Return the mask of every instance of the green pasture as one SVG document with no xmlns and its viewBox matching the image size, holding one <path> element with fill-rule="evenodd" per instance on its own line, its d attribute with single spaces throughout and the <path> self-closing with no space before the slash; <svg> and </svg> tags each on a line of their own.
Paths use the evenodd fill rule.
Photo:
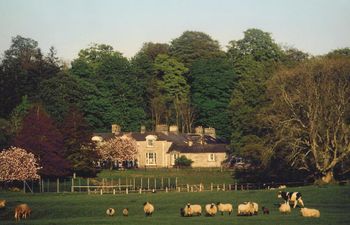
<svg viewBox="0 0 350 225">
<path fill-rule="evenodd" d="M 197 192 L 193 193 L 181 192 L 171 192 L 167 193 L 163 192 L 125 195 L 126 194 L 115 195 L 109 194 L 103 195 L 80 193 L 66 193 L 56 194 L 52 193 L 28 194 L 9 192 L 0 192 L 0 199 L 5 199 L 9 202 L 5 209 L 0 209 L 0 224 L 9 225 L 9 224 L 25 224 L 40 225 L 44 224 L 57 225 L 69 224 L 73 225 L 106 224 L 119 224 L 138 225 L 145 224 L 174 225 L 178 224 L 185 225 L 198 224 L 203 225 L 208 224 L 219 225 L 232 224 L 271 225 L 278 224 L 328 225 L 341 224 L 346 225 L 350 224 L 350 185 L 340 186 L 335 185 L 322 187 L 312 186 L 286 189 L 289 191 L 298 191 L 302 192 L 304 202 L 307 207 L 320 209 L 321 214 L 321 218 L 304 218 L 300 216 L 299 209 L 294 209 L 290 215 L 281 215 L 278 211 L 277 205 L 280 201 L 276 196 L 277 190 L 210 192 Z M 235 215 L 217 215 L 214 217 L 204 217 L 206 216 L 184 218 L 180 216 L 179 209 L 184 206 L 187 202 L 200 204 L 204 207 L 205 204 L 218 201 L 225 202 L 229 202 L 233 204 L 236 212 L 237 204 L 244 201 L 254 201 L 259 203 L 259 207 L 264 206 L 270 208 L 270 215 L 264 215 L 260 214 L 252 217 L 239 217 Z M 33 211 L 31 217 L 27 220 L 22 220 L 16 223 L 13 218 L 13 209 L 15 205 L 21 203 L 26 203 L 31 206 Z M 150 201 L 155 205 L 155 211 L 153 217 L 145 217 L 143 213 L 143 202 Z M 113 217 L 106 217 L 105 212 L 108 207 L 114 207 L 117 211 L 117 215 Z M 128 207 L 130 211 L 129 217 L 123 217 L 120 212 L 124 207 Z"/>
</svg>

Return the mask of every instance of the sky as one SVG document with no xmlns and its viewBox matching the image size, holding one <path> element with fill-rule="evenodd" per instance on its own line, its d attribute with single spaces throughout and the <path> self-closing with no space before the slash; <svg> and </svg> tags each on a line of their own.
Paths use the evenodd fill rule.
<svg viewBox="0 0 350 225">
<path fill-rule="evenodd" d="M 218 40 L 224 51 L 229 41 L 242 39 L 244 31 L 250 28 L 257 28 L 270 33 L 275 42 L 283 46 L 294 47 L 313 55 L 321 55 L 338 48 L 350 47 L 350 0 L 0 0 L 0 53 L 2 58 L 4 51 L 10 47 L 12 37 L 19 35 L 37 40 L 43 52 L 48 52 L 49 47 L 54 45 L 60 58 L 67 61 L 77 58 L 79 50 L 86 48 L 93 43 L 99 43 L 108 44 L 128 58 L 133 57 L 145 42 L 152 42 L 169 43 L 187 30 L 200 31 L 209 34 L 214 40 Z"/>
</svg>

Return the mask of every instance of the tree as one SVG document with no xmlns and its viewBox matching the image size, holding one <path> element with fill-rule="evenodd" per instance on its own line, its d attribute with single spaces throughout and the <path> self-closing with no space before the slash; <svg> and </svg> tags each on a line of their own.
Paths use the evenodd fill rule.
<svg viewBox="0 0 350 225">
<path fill-rule="evenodd" d="M 32 153 L 37 157 L 42 168 L 39 172 L 40 176 L 52 177 L 66 176 L 69 172 L 70 166 L 68 162 L 63 157 L 63 143 L 62 136 L 58 129 L 55 126 L 53 122 L 46 113 L 41 106 L 35 105 L 29 111 L 22 124 L 22 128 L 15 138 L 14 145 L 25 149 Z"/>
<path fill-rule="evenodd" d="M 289 152 L 288 156 L 292 166 L 313 173 L 321 177 L 324 182 L 330 182 L 333 178 L 333 172 L 335 167 L 350 156 L 349 140 L 348 139 L 350 128 L 346 116 L 349 111 L 350 89 L 350 62 L 349 58 L 319 58 L 302 64 L 292 69 L 285 69 L 275 74 L 268 87 L 268 92 L 272 102 L 271 108 L 265 115 L 270 126 L 273 128 L 276 135 L 275 146 L 284 145 Z"/>
<path fill-rule="evenodd" d="M 15 109 L 11 112 L 10 119 L 11 127 L 11 131 L 13 134 L 17 134 L 21 129 L 22 127 L 22 123 L 24 118 L 27 114 L 32 105 L 28 100 L 27 96 L 26 95 L 22 97 L 22 100 L 20 104 L 14 108 Z"/>
<path fill-rule="evenodd" d="M 219 57 L 223 57 L 225 53 L 221 51 L 218 41 L 214 40 L 208 35 L 202 32 L 190 31 L 185 31 L 181 36 L 173 40 L 171 43 L 169 51 L 170 56 L 174 57 L 180 61 L 180 62 L 184 63 L 186 67 L 190 67 L 193 62 L 197 60 L 203 59 L 207 59 Z"/>
<path fill-rule="evenodd" d="M 0 118 L 0 149 L 3 149 L 8 147 L 10 142 L 10 139 L 12 135 L 10 123 L 9 121 L 3 118 Z"/>
<path fill-rule="evenodd" d="M 215 127 L 219 136 L 227 138 L 230 136 L 231 132 L 230 125 L 227 121 L 229 121 L 229 103 L 233 88 L 237 77 L 228 61 L 221 58 L 212 59 L 198 61 L 191 67 L 192 89 L 192 104 L 196 111 L 196 125 L 208 126 Z"/>
<path fill-rule="evenodd" d="M 110 162 L 110 169 L 114 168 L 113 167 L 113 161 L 117 161 L 122 162 L 128 160 L 134 160 L 137 153 L 138 152 L 136 140 L 132 138 L 125 135 L 122 136 L 113 138 L 103 143 L 98 148 L 99 155 L 100 155 L 102 160 L 105 160 Z"/>
<path fill-rule="evenodd" d="M 16 181 L 35 180 L 39 179 L 38 171 L 40 168 L 34 155 L 21 148 L 15 147 L 11 147 L 8 149 L 6 149 L 0 152 L 0 181 Z"/>
<path fill-rule="evenodd" d="M 237 61 L 239 59 L 243 57 L 252 57 L 254 61 L 261 62 L 277 62 L 281 60 L 283 53 L 280 47 L 275 43 L 271 37 L 270 33 L 265 32 L 261 30 L 253 28 L 254 29 L 249 29 L 244 32 L 244 38 L 240 40 L 236 41 L 231 41 L 228 47 L 228 53 L 230 57 L 233 61 Z"/>
</svg>

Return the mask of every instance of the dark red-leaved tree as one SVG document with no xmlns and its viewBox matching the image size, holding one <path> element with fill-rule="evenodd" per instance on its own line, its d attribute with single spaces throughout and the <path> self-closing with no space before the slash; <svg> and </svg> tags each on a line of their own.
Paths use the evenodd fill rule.
<svg viewBox="0 0 350 225">
<path fill-rule="evenodd" d="M 91 140 L 92 134 L 91 129 L 86 122 L 81 112 L 75 106 L 71 106 L 60 128 L 63 138 L 65 150 L 64 154 L 65 158 L 69 160 L 72 166 L 74 172 L 81 176 L 94 176 L 96 173 L 95 167 L 93 163 L 97 161 L 98 157 L 97 153 L 94 149 L 95 147 Z"/>
<path fill-rule="evenodd" d="M 58 129 L 55 126 L 53 122 L 41 106 L 35 105 L 30 110 L 26 117 L 24 118 L 21 131 L 19 132 L 14 141 L 14 145 L 20 147 L 24 148 L 29 151 L 33 153 L 39 159 L 39 163 L 42 168 L 39 172 L 40 175 L 46 177 L 58 177 L 68 175 L 70 171 L 70 165 L 68 161 L 64 159 L 63 154 L 63 149 L 64 149 L 62 136 Z"/>
</svg>

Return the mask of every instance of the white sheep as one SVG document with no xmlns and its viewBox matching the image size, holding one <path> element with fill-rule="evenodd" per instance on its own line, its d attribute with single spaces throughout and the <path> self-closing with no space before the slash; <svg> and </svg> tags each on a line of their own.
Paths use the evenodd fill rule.
<svg viewBox="0 0 350 225">
<path fill-rule="evenodd" d="M 223 212 L 228 212 L 230 216 L 233 210 L 233 208 L 232 204 L 228 203 L 225 204 L 218 202 L 217 205 L 219 213 L 220 211 L 222 216 L 225 213 Z"/>
<path fill-rule="evenodd" d="M 305 217 L 316 217 L 316 218 L 320 217 L 320 211 L 316 209 L 308 208 L 301 208 L 301 210 L 300 211 L 302 216 Z"/>
<path fill-rule="evenodd" d="M 152 215 L 154 211 L 154 207 L 151 203 L 147 202 L 145 202 L 144 205 L 144 211 L 146 216 L 152 216 Z"/>
<path fill-rule="evenodd" d="M 246 202 L 248 203 L 239 204 L 238 207 L 238 211 L 237 215 L 240 216 L 252 216 L 254 213 L 254 205 L 250 202 Z"/>
<path fill-rule="evenodd" d="M 109 208 L 106 210 L 106 214 L 109 216 L 113 216 L 115 214 L 115 210 L 113 208 Z"/>
<path fill-rule="evenodd" d="M 202 211 L 202 209 L 200 205 L 196 204 L 192 205 L 189 203 L 185 206 L 184 211 L 184 215 L 187 216 L 192 216 L 201 215 Z"/>
<path fill-rule="evenodd" d="M 251 202 L 253 204 L 254 208 L 254 215 L 257 215 L 258 213 L 259 206 L 258 205 L 256 202 Z M 242 204 L 248 204 L 249 202 L 245 202 Z"/>
<path fill-rule="evenodd" d="M 284 214 L 290 213 L 291 212 L 291 208 L 289 204 L 290 203 L 282 203 L 279 208 L 279 211 Z"/>
<path fill-rule="evenodd" d="M 128 208 L 124 208 L 122 212 L 123 214 L 123 216 L 128 216 L 129 211 Z"/>
<path fill-rule="evenodd" d="M 281 185 L 277 188 L 280 189 L 286 189 L 288 187 L 285 185 Z"/>
<path fill-rule="evenodd" d="M 215 216 L 218 210 L 215 204 L 213 203 L 209 204 L 208 203 L 205 207 L 206 213 L 208 216 Z"/>
</svg>

